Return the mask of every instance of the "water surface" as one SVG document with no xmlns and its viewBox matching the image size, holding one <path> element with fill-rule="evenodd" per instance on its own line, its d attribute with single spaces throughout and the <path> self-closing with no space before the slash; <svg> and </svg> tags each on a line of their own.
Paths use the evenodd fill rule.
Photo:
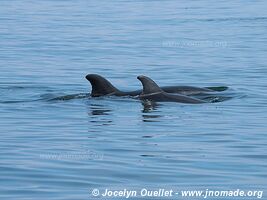
<svg viewBox="0 0 267 200">
<path fill-rule="evenodd" d="M 182 189 L 227 189 L 262 190 L 267 192 L 267 135 L 266 113 L 267 35 L 267 4 L 264 0 L 254 1 L 221 1 L 211 2 L 206 0 L 196 1 L 148 1 L 144 0 L 134 1 L 87 1 L 83 0 L 53 1 L 49 0 L 35 1 L 2 0 L 0 8 L 0 108 L 1 112 L 0 119 L 1 134 L 0 147 L 0 199 L 92 199 L 90 192 L 93 188 L 117 188 L 146 187 L 150 188 L 167 187 Z M 84 77 L 89 73 L 97 73 L 106 77 L 119 88 L 131 90 L 141 88 L 140 82 L 136 79 L 137 75 L 143 74 L 151 77 L 161 85 L 230 86 L 230 94 L 235 94 L 235 98 L 220 103 L 196 105 L 188 105 L 173 103 L 163 103 L 153 106 L 144 105 L 138 100 L 127 98 L 105 97 L 95 98 L 74 98 L 52 101 L 51 99 L 68 95 L 80 94 L 84 97 L 90 92 L 90 85 Z"/>
</svg>

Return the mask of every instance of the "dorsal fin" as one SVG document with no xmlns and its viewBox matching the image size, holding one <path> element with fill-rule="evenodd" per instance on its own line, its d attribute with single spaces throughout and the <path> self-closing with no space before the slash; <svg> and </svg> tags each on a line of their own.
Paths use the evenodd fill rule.
<svg viewBox="0 0 267 200">
<path fill-rule="evenodd" d="M 139 79 L 141 82 L 143 86 L 143 90 L 142 94 L 147 94 L 156 93 L 163 92 L 163 91 L 153 80 L 148 77 L 141 75 L 136 78 Z"/>
<path fill-rule="evenodd" d="M 103 77 L 99 75 L 95 74 L 88 74 L 86 77 L 86 79 L 90 82 L 92 87 L 91 96 L 95 97 L 98 96 L 108 95 L 117 92 L 119 92 L 120 91 L 107 80 Z"/>
</svg>

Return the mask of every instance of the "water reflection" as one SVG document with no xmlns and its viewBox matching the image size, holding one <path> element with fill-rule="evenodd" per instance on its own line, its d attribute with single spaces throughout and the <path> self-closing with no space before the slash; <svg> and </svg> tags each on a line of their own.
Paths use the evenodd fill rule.
<svg viewBox="0 0 267 200">
<path fill-rule="evenodd" d="M 159 106 L 159 104 L 155 103 L 157 102 L 146 100 L 144 100 L 143 102 L 142 100 L 143 110 L 142 112 L 145 113 L 149 113 L 155 110 L 157 110 L 157 109 Z"/>
<path fill-rule="evenodd" d="M 106 109 L 95 109 L 94 111 L 94 107 L 91 111 L 91 114 L 94 115 L 109 115 L 109 112 L 112 110 Z"/>
<path fill-rule="evenodd" d="M 155 102 L 146 100 L 144 101 L 142 101 L 143 109 L 142 111 L 143 115 L 142 114 L 143 118 L 143 122 L 157 122 L 160 121 L 156 119 L 163 117 L 161 115 L 157 114 L 155 114 L 156 111 L 159 106 L 160 105 Z"/>
<path fill-rule="evenodd" d="M 106 105 L 98 104 L 90 104 L 88 108 L 88 110 L 89 122 L 94 124 L 95 125 L 100 126 L 105 125 L 109 125 L 113 124 L 112 117 L 110 115 L 112 111 L 112 110 L 106 107 Z"/>
</svg>

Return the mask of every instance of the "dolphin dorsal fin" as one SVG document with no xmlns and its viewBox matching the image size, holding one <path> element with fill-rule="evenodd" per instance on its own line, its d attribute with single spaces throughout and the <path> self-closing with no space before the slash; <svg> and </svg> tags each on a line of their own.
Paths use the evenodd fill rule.
<svg viewBox="0 0 267 200">
<path fill-rule="evenodd" d="M 142 94 L 146 94 L 157 93 L 163 92 L 163 91 L 153 80 L 148 77 L 141 75 L 136 78 L 139 79 L 141 82 L 143 86 L 143 90 Z"/>
<path fill-rule="evenodd" d="M 100 96 L 112 94 L 120 91 L 108 81 L 108 80 L 101 76 L 97 74 L 88 74 L 86 77 L 86 79 L 90 82 L 92 87 L 91 96 L 96 97 L 96 96 Z"/>
</svg>

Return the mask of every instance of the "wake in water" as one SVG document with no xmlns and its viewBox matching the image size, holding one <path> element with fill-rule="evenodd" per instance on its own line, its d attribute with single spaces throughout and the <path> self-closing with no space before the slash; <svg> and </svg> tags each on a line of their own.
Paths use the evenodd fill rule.
<svg viewBox="0 0 267 200">
<path fill-rule="evenodd" d="M 64 101 L 76 99 L 80 99 L 89 98 L 90 96 L 90 94 L 88 93 L 79 93 L 77 94 L 73 94 L 60 96 L 52 98 L 49 98 L 48 101 Z"/>
</svg>

